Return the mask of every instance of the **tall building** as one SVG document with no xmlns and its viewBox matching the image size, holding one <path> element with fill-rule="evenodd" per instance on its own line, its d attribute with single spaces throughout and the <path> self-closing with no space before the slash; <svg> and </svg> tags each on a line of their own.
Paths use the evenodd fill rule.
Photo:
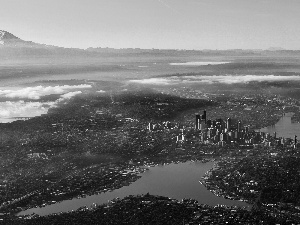
<svg viewBox="0 0 300 225">
<path fill-rule="evenodd" d="M 221 133 L 220 136 L 220 141 L 227 141 L 227 137 L 226 133 Z"/>
<path fill-rule="evenodd" d="M 284 145 L 285 143 L 285 139 L 283 138 L 281 138 L 281 144 Z"/>
<path fill-rule="evenodd" d="M 228 118 L 227 121 L 226 127 L 228 131 L 231 129 L 231 118 Z"/>
<path fill-rule="evenodd" d="M 207 122 L 207 127 L 210 128 L 212 127 L 212 121 L 211 120 L 207 120 L 206 124 Z"/>
<path fill-rule="evenodd" d="M 206 124 L 207 120 L 206 115 L 206 110 L 203 111 L 202 120 L 204 120 Z"/>
<path fill-rule="evenodd" d="M 195 124 L 196 122 L 195 126 L 195 130 L 196 128 L 198 130 L 200 127 L 200 119 L 201 121 L 200 116 L 199 114 L 196 114 L 196 119 Z"/>
<path fill-rule="evenodd" d="M 245 132 L 248 133 L 249 131 L 249 126 L 246 126 L 245 128 Z"/>
<path fill-rule="evenodd" d="M 203 131 L 207 128 L 207 126 L 205 122 L 205 120 L 201 120 L 200 126 L 200 130 Z"/>
<path fill-rule="evenodd" d="M 240 132 L 242 131 L 242 125 L 241 121 L 238 121 L 237 127 L 237 131 Z"/>
<path fill-rule="evenodd" d="M 154 129 L 154 124 L 153 124 L 150 122 L 147 127 L 148 130 L 151 131 Z"/>
<path fill-rule="evenodd" d="M 223 131 L 224 129 L 223 120 L 221 119 L 217 119 L 215 123 L 215 127 L 220 130 Z"/>
</svg>

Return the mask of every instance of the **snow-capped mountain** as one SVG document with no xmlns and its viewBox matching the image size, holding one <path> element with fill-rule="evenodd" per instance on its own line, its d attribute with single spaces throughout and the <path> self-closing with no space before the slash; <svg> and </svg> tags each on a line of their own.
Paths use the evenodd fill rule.
<svg viewBox="0 0 300 225">
<path fill-rule="evenodd" d="M 92 54 L 81 49 L 71 49 L 60 47 L 43 44 L 36 43 L 31 41 L 25 41 L 6 31 L 0 29 L 0 59 L 11 59 L 13 60 L 22 58 L 28 60 L 26 59 L 34 58 L 35 61 L 39 58 L 50 58 L 54 59 L 59 58 L 85 57 Z"/>
<path fill-rule="evenodd" d="M 23 45 L 28 42 L 21 40 L 21 39 L 6 31 L 2 30 L 0 30 L 0 47 L 1 45 L 4 46 L 16 46 L 21 44 Z"/>
<path fill-rule="evenodd" d="M 4 31 L 0 30 L 0 44 L 3 45 L 4 45 L 4 43 L 5 37 L 3 36 L 7 33 Z"/>
</svg>

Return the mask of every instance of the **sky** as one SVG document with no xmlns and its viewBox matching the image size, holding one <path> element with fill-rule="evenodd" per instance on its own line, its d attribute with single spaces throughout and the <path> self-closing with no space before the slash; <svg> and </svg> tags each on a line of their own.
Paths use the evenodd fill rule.
<svg viewBox="0 0 300 225">
<path fill-rule="evenodd" d="M 294 0 L 84 0 L 0 0 L 0 30 L 5 30 L 24 40 L 40 43 L 65 47 L 74 47 L 78 48 L 99 47 L 126 48 L 197 49 L 266 49 L 270 47 L 279 47 L 294 50 L 300 50 L 300 28 L 299 24 L 300 18 L 300 0 Z"/>
</svg>

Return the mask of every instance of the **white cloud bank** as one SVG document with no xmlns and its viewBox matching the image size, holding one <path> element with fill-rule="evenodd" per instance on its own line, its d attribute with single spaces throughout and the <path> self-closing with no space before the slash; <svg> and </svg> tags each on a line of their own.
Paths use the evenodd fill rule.
<svg viewBox="0 0 300 225">
<path fill-rule="evenodd" d="M 148 84 L 153 84 L 164 85 L 168 85 L 172 83 L 172 80 L 163 78 L 148 78 L 150 79 L 134 80 L 130 80 L 129 82 L 133 83 Z"/>
<path fill-rule="evenodd" d="M 41 86 L 29 87 L 16 90 L 0 90 L 0 97 L 14 98 L 25 99 L 23 98 L 30 99 L 40 99 L 40 97 L 52 94 L 63 94 L 73 89 L 83 89 L 90 88 L 93 86 L 85 84 L 80 84 L 82 85 L 77 85 L 69 86 L 71 85 L 53 86 L 46 86 L 48 87 Z"/>
<path fill-rule="evenodd" d="M 76 91 L 64 93 L 68 90 L 76 88 L 89 88 L 92 86 L 88 85 L 70 86 L 65 85 L 65 86 L 46 87 L 43 91 L 39 86 L 32 88 L 25 88 L 14 91 L 12 90 L 1 91 L 0 96 L 4 97 L 17 98 L 25 98 L 25 96 L 30 99 L 39 99 L 41 96 L 55 93 L 58 94 L 65 93 L 59 96 L 61 97 L 55 101 L 49 102 L 26 102 L 22 100 L 16 101 L 10 101 L 0 102 L 0 122 L 10 122 L 14 121 L 13 117 L 32 117 L 39 116 L 47 113 L 49 108 L 56 107 L 58 103 L 62 102 L 82 93 L 82 91 Z"/>
<path fill-rule="evenodd" d="M 170 85 L 186 83 L 204 83 L 211 84 L 215 83 L 232 84 L 244 83 L 255 82 L 262 82 L 285 81 L 300 81 L 300 76 L 287 76 L 265 75 L 224 75 L 216 76 L 218 75 L 208 76 L 202 76 L 198 75 L 200 76 L 175 76 L 167 78 L 153 78 L 138 80 L 131 80 L 130 82 L 143 84 L 156 85 Z"/>
<path fill-rule="evenodd" d="M 231 63 L 229 62 L 186 62 L 184 63 L 169 63 L 170 65 L 179 66 L 196 66 L 211 65 L 217 65 Z"/>
<path fill-rule="evenodd" d="M 239 83 L 260 82 L 264 82 L 285 81 L 300 81 L 300 76 L 285 76 L 265 75 L 224 75 L 220 76 L 186 76 L 181 78 L 185 81 L 195 82 L 208 83 L 216 83 L 235 84 Z"/>
<path fill-rule="evenodd" d="M 71 92 L 61 95 L 61 98 L 59 100 L 69 99 L 77 95 L 82 93 L 82 91 L 74 91 L 76 92 Z"/>
<path fill-rule="evenodd" d="M 18 102 L 7 101 L 5 102 L 0 102 L 0 118 L 22 117 L 32 117 L 47 113 L 48 109 L 55 103 L 48 103 L 32 102 L 16 101 Z"/>
</svg>

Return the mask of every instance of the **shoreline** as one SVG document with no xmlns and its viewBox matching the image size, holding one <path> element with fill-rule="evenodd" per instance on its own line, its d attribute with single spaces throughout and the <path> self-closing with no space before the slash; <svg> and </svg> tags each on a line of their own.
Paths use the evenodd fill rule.
<svg viewBox="0 0 300 225">
<path fill-rule="evenodd" d="M 157 164 L 148 166 L 148 168 L 142 171 L 142 172 L 136 175 L 140 178 L 142 177 L 140 176 L 139 176 L 151 167 L 156 167 L 160 165 L 166 166 L 170 164 L 179 164 L 189 162 L 193 163 L 198 162 L 205 164 L 207 162 L 211 162 L 216 160 L 216 158 L 209 158 L 204 160 L 193 160 L 177 161 L 169 162 L 171 163 Z M 108 191 L 111 192 L 121 188 L 123 187 L 119 187 L 119 188 L 112 189 L 90 195 L 86 195 L 79 198 L 82 198 L 83 198 L 95 195 L 95 196 L 100 195 Z M 46 205 L 38 208 L 42 208 L 48 206 L 54 205 L 58 203 L 58 204 L 64 201 L 74 200 L 78 199 L 78 197 L 75 197 L 75 198 L 67 200 L 64 200 L 60 202 L 55 202 L 54 204 Z M 28 208 L 30 209 L 23 210 L 20 212 L 16 213 L 17 216 L 22 216 L 29 215 L 31 214 L 22 214 L 22 212 L 32 209 L 35 209 L 33 208 Z M 228 205 L 222 205 L 222 203 L 216 205 L 219 205 L 227 207 L 233 207 L 248 208 L 248 207 L 233 205 L 234 206 Z M 207 186 L 203 185 L 206 190 L 211 191 L 206 188 L 206 187 Z M 68 210 L 70 211 L 65 211 L 64 213 L 70 212 L 73 210 Z M 51 214 L 43 215 L 41 216 L 45 216 L 53 214 L 54 213 L 50 213 Z M 225 197 L 221 196 L 215 195 L 218 197 L 224 198 Z M 217 162 L 214 162 L 213 167 L 215 167 L 216 163 Z M 134 181 L 129 184 L 134 183 Z M 81 206 L 78 208 L 82 207 L 84 206 Z M 193 197 L 190 198 L 193 199 Z M 124 197 L 125 198 L 127 195 Z M 231 200 L 233 199 L 228 199 Z M 137 181 L 136 179 L 135 181 Z M 138 192 L 137 194 L 139 194 Z M 99 204 L 98 202 L 97 204 Z M 101 204 L 103 204 L 102 202 Z"/>
<path fill-rule="evenodd" d="M 208 180 L 209 180 L 212 173 L 220 168 L 219 163 L 225 158 L 221 158 L 221 159 L 214 163 L 213 168 L 212 168 L 204 174 L 204 176 L 198 181 L 205 186 L 207 190 L 208 190 L 215 195 L 219 197 L 224 197 L 222 198 L 232 200 L 244 202 L 248 204 L 250 205 L 247 207 L 243 207 L 248 210 L 249 210 L 253 207 L 252 202 L 247 201 L 247 200 L 236 196 L 236 197 L 231 196 L 227 193 L 221 190 L 217 185 L 207 181 Z"/>
</svg>

